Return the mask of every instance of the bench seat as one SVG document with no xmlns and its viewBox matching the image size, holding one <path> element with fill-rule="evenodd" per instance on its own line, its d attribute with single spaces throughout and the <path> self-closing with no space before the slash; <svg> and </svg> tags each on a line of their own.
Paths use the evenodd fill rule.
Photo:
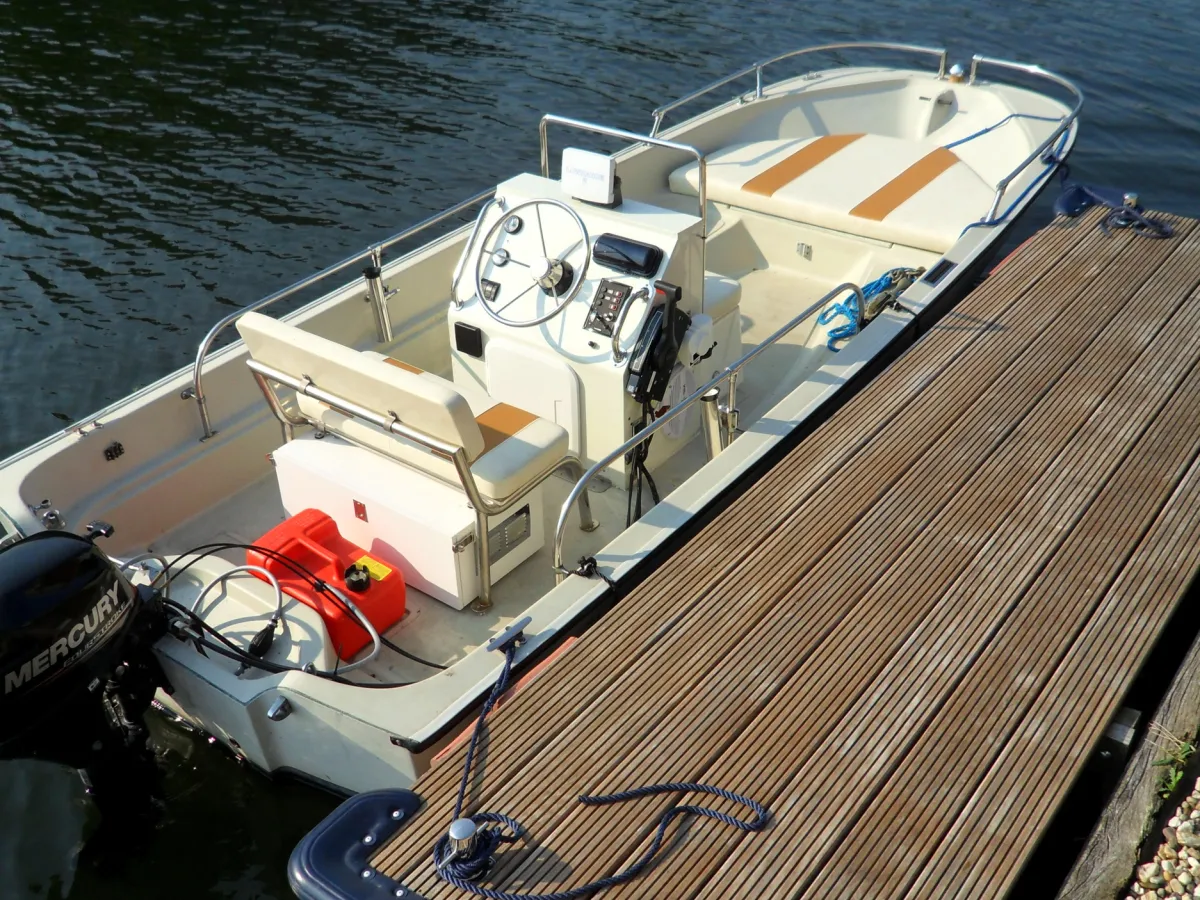
<svg viewBox="0 0 1200 900">
<path fill-rule="evenodd" d="M 297 379 L 308 380 L 320 388 L 382 416 L 392 414 L 412 430 L 465 451 L 476 486 L 485 498 L 500 501 L 527 489 L 568 453 L 568 434 L 561 426 L 511 405 L 498 402 L 479 389 L 458 384 L 375 352 L 360 352 L 258 313 L 247 313 L 236 325 L 252 357 Z M 300 393 L 293 396 L 300 413 L 316 427 L 363 445 L 408 466 L 455 484 L 460 482 L 453 463 L 404 438 L 336 410 L 314 398 Z"/>
<path fill-rule="evenodd" d="M 839 134 L 793 139 L 780 139 L 737 144 L 712 153 L 707 157 L 707 195 L 709 200 L 817 226 L 944 254 L 957 240 L 966 226 L 984 217 L 991 205 L 995 190 L 952 151 L 933 144 L 873 134 Z M 698 194 L 698 163 L 692 162 L 673 171 L 668 179 L 672 192 L 694 196 Z"/>
<path fill-rule="evenodd" d="M 365 352 L 361 356 L 416 375 L 434 390 L 453 390 L 466 401 L 483 440 L 482 446 L 471 463 L 471 471 L 480 490 L 488 497 L 502 498 L 510 495 L 568 452 L 568 432 L 559 425 L 512 405 L 499 402 L 482 390 L 453 382 L 400 361 L 372 352 Z M 296 400 L 305 416 L 325 429 L 453 483 L 458 481 L 453 464 L 433 455 L 423 448 L 331 409 L 313 398 L 301 395 Z"/>
</svg>

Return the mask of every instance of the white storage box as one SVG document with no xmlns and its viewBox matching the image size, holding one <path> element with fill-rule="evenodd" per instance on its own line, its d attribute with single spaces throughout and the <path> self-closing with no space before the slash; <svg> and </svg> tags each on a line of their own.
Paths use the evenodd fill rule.
<svg viewBox="0 0 1200 900">
<path fill-rule="evenodd" d="M 321 439 L 306 433 L 273 452 L 283 507 L 290 516 L 310 507 L 321 510 L 334 520 L 342 536 L 402 571 L 408 585 L 460 610 L 479 595 L 475 516 L 462 490 L 331 435 Z M 490 518 L 489 527 L 493 584 L 544 546 L 543 495 L 540 486 L 503 515 Z"/>
</svg>

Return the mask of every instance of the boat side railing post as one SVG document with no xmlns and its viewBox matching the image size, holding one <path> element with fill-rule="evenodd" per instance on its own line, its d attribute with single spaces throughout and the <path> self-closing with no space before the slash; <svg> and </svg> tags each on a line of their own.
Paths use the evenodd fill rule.
<svg viewBox="0 0 1200 900">
<path fill-rule="evenodd" d="M 994 222 L 1002 200 L 1010 184 L 1030 165 L 1045 155 L 1060 138 L 1064 139 L 1081 112 L 1085 95 L 1076 84 L 1065 77 L 1036 65 L 989 57 L 975 53 L 971 61 L 968 83 L 975 84 L 980 63 L 1019 72 L 1051 82 L 1067 90 L 1075 99 L 1071 109 L 1061 117 L 1058 124 L 1044 140 L 1021 162 L 997 182 L 992 204 L 982 224 L 990 224 Z"/>
<path fill-rule="evenodd" d="M 376 323 L 377 336 L 380 343 L 390 343 L 393 339 L 393 330 L 387 303 L 389 294 L 382 281 L 382 250 L 377 246 L 370 248 L 370 263 L 363 272 L 367 287 L 368 296 L 372 305 Z"/>
<path fill-rule="evenodd" d="M 185 398 L 191 397 L 196 400 L 204 433 L 201 440 L 207 440 L 217 433 L 212 427 L 202 380 L 203 364 L 215 340 L 226 327 L 235 322 L 247 313 L 257 311 L 286 298 L 316 283 L 331 274 L 344 270 L 368 257 L 370 251 L 362 251 L 330 267 L 303 279 L 288 287 L 267 296 L 220 319 L 209 331 L 201 342 L 193 366 L 191 390 L 183 392 Z"/>
<path fill-rule="evenodd" d="M 380 261 L 376 264 L 381 268 L 383 251 L 493 196 L 496 189 L 488 189 L 343 260 L 223 317 L 213 326 L 201 341 L 192 367 L 192 385 L 181 393 L 182 400 L 195 399 L 203 431 L 201 442 L 215 436 L 203 386 L 203 366 L 214 342 L 224 329 L 247 313 L 260 310 L 292 295 L 367 259 Z M 381 322 L 380 309 L 386 317 L 386 293 L 380 284 L 382 299 L 375 309 L 377 327 L 387 335 L 380 340 L 390 340 L 390 318 Z M 368 278 L 368 290 L 370 298 L 370 287 Z"/>
<path fill-rule="evenodd" d="M 701 396 L 700 401 L 702 423 L 707 459 L 711 461 L 716 458 L 724 448 L 722 439 L 719 407 L 720 393 L 719 387 L 713 387 Z"/>
<path fill-rule="evenodd" d="M 720 407 L 720 419 L 721 425 L 722 447 L 726 448 L 735 439 L 739 422 L 739 411 L 736 406 L 736 389 L 740 370 L 735 370 L 729 375 L 728 382 L 727 399 L 725 404 Z"/>
<path fill-rule="evenodd" d="M 860 308 L 865 306 L 865 298 L 860 286 L 847 282 L 837 286 L 795 316 L 763 341 L 748 351 L 736 361 L 728 365 L 690 395 L 591 466 L 575 484 L 560 509 L 554 536 L 552 563 L 556 576 L 556 583 L 561 583 L 572 572 L 563 566 L 563 541 L 570 510 L 586 492 L 588 484 L 599 474 L 678 417 L 686 413 L 694 403 L 703 401 L 702 411 L 716 406 L 717 400 L 713 395 L 726 380 L 732 380 L 745 366 L 843 293 L 853 291 L 856 295 Z M 706 425 L 706 444 L 712 451 L 721 440 L 710 441 Z M 732 409 L 736 389 L 731 385 L 728 405 Z M 736 428 L 737 417 L 735 410 L 732 420 Z"/>
<path fill-rule="evenodd" d="M 544 114 L 539 123 L 540 170 L 542 178 L 550 178 L 549 146 L 548 139 L 548 133 L 549 117 Z"/>
</svg>

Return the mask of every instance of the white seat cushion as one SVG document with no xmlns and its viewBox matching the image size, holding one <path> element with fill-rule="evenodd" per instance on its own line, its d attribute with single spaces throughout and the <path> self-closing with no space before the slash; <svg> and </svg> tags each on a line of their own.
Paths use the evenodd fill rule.
<svg viewBox="0 0 1200 900">
<path fill-rule="evenodd" d="M 459 386 L 438 376 L 374 352 L 362 353 L 291 325 L 253 312 L 239 319 L 237 326 L 253 359 L 299 381 L 307 379 L 318 388 L 383 417 L 393 414 L 411 430 L 465 450 L 478 490 L 488 499 L 505 500 L 527 486 L 567 453 L 568 435 L 564 428 L 511 405 L 500 403 L 478 389 Z M 305 418 L 327 431 L 344 436 L 407 465 L 455 484 L 460 481 L 452 463 L 418 445 L 369 423 L 337 411 L 320 401 L 298 392 L 295 402 Z"/>
<path fill-rule="evenodd" d="M 964 227 L 986 215 L 995 191 L 952 152 L 937 145 L 866 133 L 764 141 L 733 145 L 707 157 L 707 193 L 710 200 L 810 224 L 943 254 L 956 242 Z M 698 165 L 694 161 L 673 171 L 668 182 L 675 193 L 698 195 Z"/>
<path fill-rule="evenodd" d="M 490 499 L 504 499 L 516 492 L 567 453 L 567 431 L 555 423 L 539 418 L 516 407 L 498 402 L 479 389 L 453 383 L 434 374 L 372 352 L 359 354 L 392 368 L 405 370 L 437 390 L 453 389 L 467 400 L 482 438 L 481 452 L 472 461 L 471 470 L 481 494 Z M 453 464 L 418 445 L 336 411 L 310 397 L 299 395 L 296 400 L 302 413 L 329 432 L 341 435 L 417 469 L 431 473 L 448 482 L 458 484 L 458 477 Z"/>
<path fill-rule="evenodd" d="M 569 436 L 566 430 L 554 422 L 535 416 L 526 424 L 485 452 L 472 464 L 471 471 L 482 493 L 486 496 L 497 499 L 505 498 L 513 494 L 563 457 L 568 451 Z M 505 408 L 505 413 L 516 408 L 503 403 L 492 409 Z"/>
</svg>

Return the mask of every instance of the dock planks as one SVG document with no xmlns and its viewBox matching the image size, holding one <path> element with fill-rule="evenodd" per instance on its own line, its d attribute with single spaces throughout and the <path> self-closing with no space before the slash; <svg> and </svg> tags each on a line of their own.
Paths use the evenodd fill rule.
<svg viewBox="0 0 1200 900">
<path fill-rule="evenodd" d="M 1200 565 L 1200 232 L 1195 221 L 1167 217 L 1177 235 L 1162 242 L 1102 233 L 1093 214 L 1045 228 L 896 362 L 678 551 L 568 650 L 549 671 L 493 715 L 469 810 L 502 811 L 521 820 L 533 841 L 504 850 L 487 882 L 510 891 L 555 891 L 616 872 L 642 852 L 658 813 L 670 804 L 711 798 L 655 797 L 613 807 L 582 808 L 574 798 L 662 781 L 702 781 L 752 796 L 772 809 L 769 829 L 749 836 L 708 821 L 692 822 L 651 872 L 607 895 L 637 897 L 762 897 L 991 898 L 1005 895 Z M 373 865 L 430 900 L 459 894 L 433 874 L 429 851 L 448 823 L 463 762 L 460 748 L 417 782 L 427 808 L 375 857 Z"/>
</svg>

